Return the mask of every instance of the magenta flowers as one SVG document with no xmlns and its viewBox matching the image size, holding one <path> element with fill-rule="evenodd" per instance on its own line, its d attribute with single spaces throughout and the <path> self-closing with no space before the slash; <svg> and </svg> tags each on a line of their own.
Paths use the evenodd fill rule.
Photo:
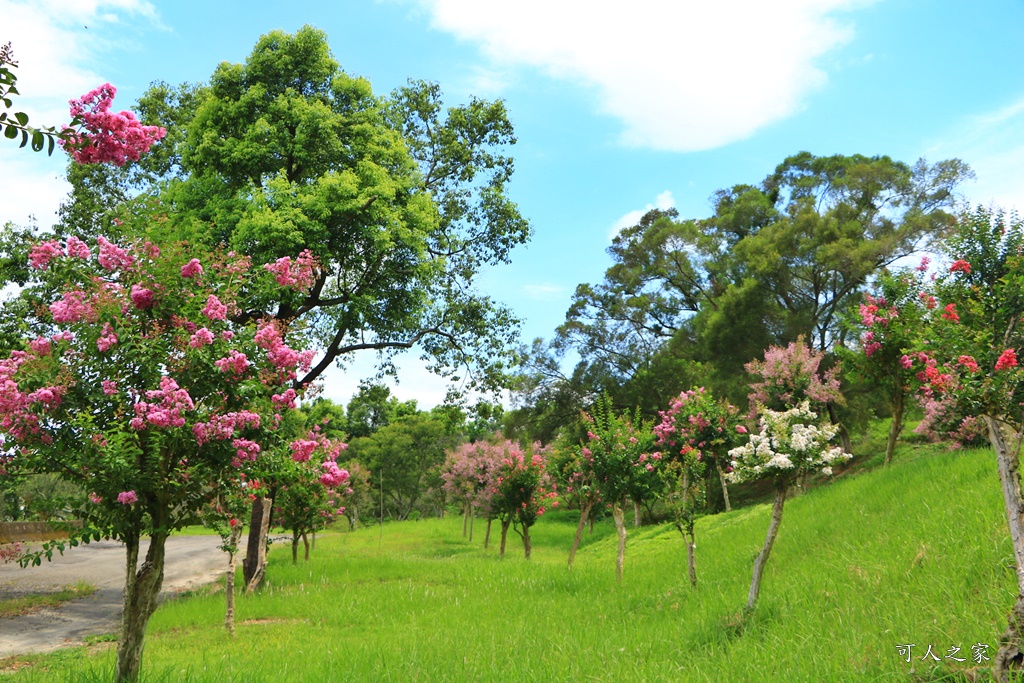
<svg viewBox="0 0 1024 683">
<path fill-rule="evenodd" d="M 106 83 L 75 100 L 70 101 L 70 113 L 74 119 L 81 122 L 81 129 L 71 131 L 59 142 L 71 155 L 74 160 L 80 164 L 109 163 L 119 166 L 139 159 L 141 154 L 147 152 L 154 143 L 166 136 L 166 130 L 158 126 L 144 126 L 131 111 L 114 112 L 110 109 L 117 90 L 113 85 Z"/>
</svg>

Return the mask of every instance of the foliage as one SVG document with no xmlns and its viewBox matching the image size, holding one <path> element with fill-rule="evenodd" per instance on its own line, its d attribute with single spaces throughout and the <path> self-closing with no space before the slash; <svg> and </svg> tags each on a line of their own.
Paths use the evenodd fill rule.
<svg viewBox="0 0 1024 683">
<path fill-rule="evenodd" d="M 853 457 L 838 447 L 829 447 L 828 442 L 839 432 L 836 425 L 816 426 L 817 414 L 810 409 L 808 400 L 804 400 L 801 404 L 786 411 L 776 411 L 766 408 L 760 412 L 760 431 L 756 434 L 750 434 L 748 442 L 729 451 L 729 455 L 732 459 L 732 470 L 728 475 L 731 481 L 739 482 L 766 477 L 785 482 L 794 482 L 799 476 L 820 471 L 827 475 L 831 474 L 833 463 Z"/>
<path fill-rule="evenodd" d="M 69 139 L 70 131 L 66 126 L 64 131 L 58 131 L 53 127 L 36 128 L 29 125 L 29 116 L 23 112 L 0 111 L 0 130 L 5 138 L 14 140 L 21 136 L 20 147 L 24 147 L 31 141 L 31 150 L 38 152 L 45 148 L 51 156 L 57 143 Z M 13 69 L 19 65 L 14 59 L 11 44 L 0 45 L 0 103 L 6 111 L 13 107 L 12 95 L 20 95 L 16 86 L 17 78 Z"/>
<path fill-rule="evenodd" d="M 582 417 L 587 433 L 581 444 L 580 451 L 584 465 L 593 470 L 593 477 L 604 501 L 610 504 L 620 504 L 627 499 L 642 501 L 657 496 L 660 482 L 657 470 L 663 456 L 655 450 L 651 423 L 643 421 L 639 416 L 618 415 L 613 411 L 608 396 L 602 396 L 594 405 L 590 413 L 584 413 Z"/>
<path fill-rule="evenodd" d="M 472 514 L 472 510 L 479 510 L 491 517 L 492 499 L 495 493 L 496 482 L 505 460 L 512 449 L 510 442 L 498 440 L 493 443 L 484 441 L 463 444 L 456 448 L 448 451 L 441 472 L 443 487 L 450 500 L 460 501 L 467 514 Z"/>
<path fill-rule="evenodd" d="M 797 405 L 805 401 L 819 405 L 831 402 L 842 403 L 843 398 L 839 388 L 839 366 L 835 366 L 819 375 L 819 367 L 825 355 L 809 348 L 801 338 L 785 347 L 771 346 L 764 353 L 764 360 L 752 360 L 744 366 L 752 374 L 761 375 L 761 381 L 751 384 L 749 398 L 752 416 L 760 412 L 760 406 L 778 411 Z"/>
<path fill-rule="evenodd" d="M 502 554 L 504 550 L 504 536 L 510 523 L 523 537 L 526 559 L 531 555 L 530 529 L 545 511 L 547 504 L 554 508 L 558 506 L 556 484 L 547 471 L 547 450 L 536 443 L 528 450 L 524 450 L 509 440 L 500 445 L 504 453 L 492 485 L 490 500 L 490 513 L 502 521 Z"/>
</svg>

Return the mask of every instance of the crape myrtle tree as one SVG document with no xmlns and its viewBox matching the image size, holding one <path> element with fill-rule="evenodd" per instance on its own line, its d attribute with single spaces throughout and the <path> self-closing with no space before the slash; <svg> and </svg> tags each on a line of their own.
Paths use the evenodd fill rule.
<svg viewBox="0 0 1024 683">
<path fill-rule="evenodd" d="M 503 453 L 494 479 L 490 502 L 490 514 L 501 521 L 501 534 L 499 556 L 504 557 L 508 530 L 510 526 L 522 537 L 525 559 L 530 560 L 532 549 L 530 529 L 545 512 L 547 506 L 556 507 L 558 503 L 556 485 L 547 470 L 547 449 L 536 443 L 526 450 L 515 443 L 507 440 L 499 445 Z"/>
<path fill-rule="evenodd" d="M 471 543 L 473 536 L 473 524 L 477 511 L 484 511 L 490 521 L 491 500 L 494 494 L 496 478 L 501 468 L 505 450 L 500 443 L 491 443 L 484 441 L 478 441 L 474 443 L 467 443 L 448 451 L 441 473 L 445 492 L 462 506 L 464 515 L 463 524 L 463 537 L 468 536 Z"/>
<path fill-rule="evenodd" d="M 759 595 L 763 573 L 778 532 L 788 491 L 802 477 L 815 472 L 832 473 L 832 463 L 853 457 L 838 447 L 828 446 L 828 442 L 838 433 L 838 426 L 830 424 L 817 426 L 818 415 L 810 409 L 808 400 L 804 399 L 798 405 L 782 412 L 763 407 L 760 413 L 760 432 L 750 434 L 748 442 L 729 451 L 732 462 L 732 470 L 728 475 L 731 481 L 740 482 L 755 479 L 766 478 L 771 480 L 775 491 L 770 524 L 763 547 L 755 560 L 752 580 L 744 612 L 748 614 L 754 611 Z"/>
<path fill-rule="evenodd" d="M 929 262 L 926 256 L 917 268 L 894 273 L 883 271 L 873 284 L 872 293 L 866 292 L 855 317 L 851 319 L 850 329 L 860 333 L 860 350 L 841 353 L 845 362 L 849 363 L 852 371 L 862 375 L 882 391 L 888 402 L 893 417 L 888 435 L 884 463 L 891 463 L 898 437 L 902 431 L 906 400 L 911 391 L 914 375 L 909 354 L 918 346 L 927 312 L 936 307 L 936 300 L 924 278 Z"/>
<path fill-rule="evenodd" d="M 707 364 L 701 383 L 736 402 L 743 399 L 742 365 L 770 345 L 785 345 L 802 335 L 815 350 L 826 350 L 845 337 L 839 320 L 878 269 L 914 252 L 949 226 L 956 186 L 971 174 L 960 160 L 909 165 L 884 156 L 840 155 L 819 157 L 803 152 L 787 158 L 757 186 L 741 184 L 715 192 L 711 217 L 700 219 L 680 219 L 674 210 L 653 211 L 615 237 L 609 250 L 613 263 L 600 284 L 580 284 L 554 343 L 557 348 L 575 350 L 586 368 L 598 367 L 615 376 L 620 384 L 647 370 L 653 352 L 673 342 L 675 356 Z"/>
<path fill-rule="evenodd" d="M 592 511 L 601 500 L 601 492 L 598 484 L 593 452 L 583 446 L 579 441 L 572 438 L 570 430 L 565 430 L 553 446 L 550 462 L 563 497 L 572 504 L 577 505 L 580 511 L 580 515 L 568 558 L 568 566 L 571 571 L 582 537 L 583 531 L 588 521 L 593 525 Z"/>
<path fill-rule="evenodd" d="M 694 554 L 695 544 L 695 523 L 705 501 L 708 483 L 705 479 L 706 472 L 714 470 L 728 510 L 730 509 L 725 475 L 732 470 L 727 453 L 748 430 L 738 419 L 738 410 L 726 401 L 717 401 L 703 386 L 682 393 L 672 401 L 668 410 L 661 412 L 661 422 L 654 426 L 655 444 L 662 449 L 662 475 L 667 485 L 663 497 L 672 515 L 674 524 L 686 541 L 689 579 L 693 587 L 697 584 Z"/>
<path fill-rule="evenodd" d="M 931 311 L 933 324 L 926 330 L 928 344 L 911 359 L 919 381 L 935 393 L 951 395 L 961 414 L 978 416 L 985 421 L 996 459 L 1016 565 L 1018 594 L 993 664 L 998 681 L 1014 680 L 1024 661 L 1024 501 L 1021 494 L 1019 458 L 1024 428 L 1024 372 L 1019 361 L 1024 350 L 1024 223 L 1016 215 L 980 208 L 962 215 L 944 245 L 951 264 L 936 286 L 938 305 Z"/>
<path fill-rule="evenodd" d="M 175 530 L 196 522 L 209 494 L 265 452 L 281 446 L 275 430 L 283 408 L 296 394 L 288 386 L 295 372 L 312 362 L 312 353 L 293 350 L 271 319 L 234 322 L 238 298 L 244 290 L 274 286 L 271 274 L 252 269 L 246 256 L 196 258 L 195 248 L 138 241 L 120 246 L 100 237 L 94 246 L 71 236 L 65 242 L 51 240 L 34 245 L 29 256 L 39 282 L 30 288 L 32 300 L 45 302 L 36 315 L 37 332 L 0 364 L 0 420 L 7 473 L 53 472 L 91 492 L 89 504 L 77 511 L 86 524 L 79 537 L 112 537 L 126 544 L 126 570 L 122 630 L 118 648 L 117 680 L 132 681 L 138 679 L 144 634 L 162 584 L 167 536 Z M 142 536 L 151 539 L 144 561 L 139 558 Z"/>
<path fill-rule="evenodd" d="M 618 537 L 616 565 L 616 579 L 621 584 L 623 577 L 627 533 L 625 527 L 623 505 L 641 489 L 651 490 L 657 487 L 659 475 L 657 470 L 661 460 L 661 454 L 655 451 L 651 424 L 643 421 L 638 414 L 633 416 L 616 414 L 612 408 L 610 399 L 605 395 L 598 398 L 590 412 L 581 416 L 587 431 L 580 447 L 581 463 L 594 471 L 586 477 L 595 480 L 602 499 L 610 506 Z"/>
<path fill-rule="evenodd" d="M 308 249 L 323 266 L 307 292 L 248 302 L 234 317 L 240 322 L 271 315 L 281 321 L 300 320 L 306 324 L 311 344 L 322 351 L 314 365 L 294 380 L 296 388 L 317 378 L 330 366 L 360 352 L 377 352 L 381 372 L 394 371 L 392 357 L 403 350 L 418 349 L 428 368 L 464 386 L 492 389 L 503 385 L 518 324 L 509 311 L 477 291 L 473 283 L 482 268 L 508 261 L 513 248 L 529 239 L 530 228 L 507 195 L 514 164 L 506 151 L 516 140 L 503 103 L 472 99 L 468 104 L 445 108 L 437 85 L 416 80 L 385 97 L 375 96 L 368 81 L 345 73 L 331 55 L 323 32 L 307 26 L 292 34 L 276 31 L 261 37 L 244 64 L 221 63 L 208 82 L 185 94 L 162 85 L 144 97 L 153 124 L 167 118 L 182 122 L 186 135 L 172 140 L 171 162 L 153 189 L 168 219 L 157 228 L 197 243 L 220 244 L 251 257 L 256 268 Z"/>
</svg>

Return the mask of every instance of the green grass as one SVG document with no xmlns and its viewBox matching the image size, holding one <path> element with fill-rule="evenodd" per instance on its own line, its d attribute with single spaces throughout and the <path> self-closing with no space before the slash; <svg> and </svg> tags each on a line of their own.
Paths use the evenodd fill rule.
<svg viewBox="0 0 1024 683">
<path fill-rule="evenodd" d="M 8 599 L 0 600 L 0 618 L 10 618 L 27 614 L 46 607 L 53 607 L 58 606 L 69 601 L 86 597 L 95 592 L 96 586 L 83 582 L 79 582 L 72 586 L 67 586 L 55 592 L 22 596 Z"/>
<path fill-rule="evenodd" d="M 223 629 L 223 593 L 201 594 L 163 604 L 151 621 L 144 659 L 145 680 L 152 681 L 587 681 L 916 681 L 967 680 L 972 644 L 987 643 L 993 653 L 1015 595 L 1013 560 L 991 451 L 949 452 L 932 446 L 904 445 L 891 467 L 843 477 L 790 499 L 766 574 L 758 610 L 744 622 L 739 616 L 771 511 L 763 504 L 700 520 L 697 534 L 699 587 L 692 591 L 687 584 L 682 537 L 668 525 L 630 529 L 624 586 L 614 581 L 615 536 L 608 519 L 586 536 L 572 573 L 564 565 L 574 529 L 571 512 L 548 515 L 533 529 L 534 558 L 525 562 L 518 537 L 510 534 L 507 558 L 499 560 L 496 546 L 482 550 L 483 524 L 478 523 L 472 545 L 461 537 L 461 518 L 398 523 L 347 533 L 320 533 L 311 561 L 291 567 L 288 547 L 272 549 L 269 588 L 255 597 L 238 597 L 238 636 L 232 640 Z M 8 660 L 9 681 L 108 680 L 115 654 L 109 646 L 66 651 L 51 657 Z M 967 663 L 920 661 L 928 644 L 943 658 L 951 646 L 960 646 Z M 895 646 L 914 642 L 912 665 L 900 659 Z"/>
</svg>

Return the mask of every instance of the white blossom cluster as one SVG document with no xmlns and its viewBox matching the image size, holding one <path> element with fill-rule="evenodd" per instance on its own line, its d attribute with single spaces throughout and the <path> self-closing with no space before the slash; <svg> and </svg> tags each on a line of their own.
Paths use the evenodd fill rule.
<svg viewBox="0 0 1024 683">
<path fill-rule="evenodd" d="M 748 443 L 729 451 L 733 470 L 726 475 L 730 481 L 737 482 L 768 476 L 789 475 L 795 476 L 818 471 L 831 475 L 831 465 L 834 461 L 849 459 L 851 455 L 827 443 L 838 433 L 838 425 L 817 426 L 814 422 L 818 415 L 809 409 L 809 402 L 805 401 L 797 407 L 781 412 L 764 409 L 761 416 L 760 434 L 751 434 Z"/>
</svg>

